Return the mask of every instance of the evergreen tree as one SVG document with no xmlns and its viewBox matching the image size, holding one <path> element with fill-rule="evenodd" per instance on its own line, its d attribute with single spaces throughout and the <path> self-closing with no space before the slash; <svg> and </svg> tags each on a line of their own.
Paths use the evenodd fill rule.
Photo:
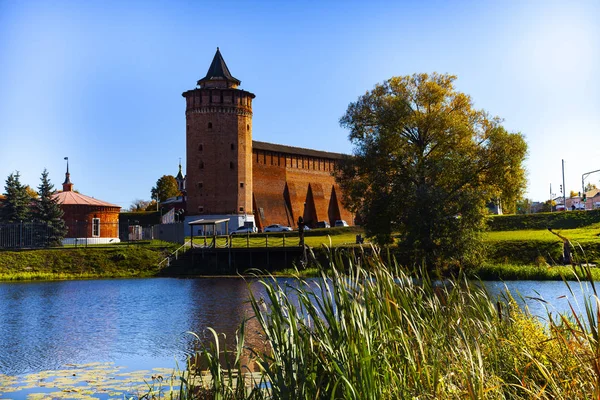
<svg viewBox="0 0 600 400">
<path fill-rule="evenodd" d="M 57 199 L 52 197 L 55 192 L 54 187 L 51 183 L 48 177 L 49 174 L 45 168 L 40 177 L 41 182 L 38 188 L 38 193 L 39 197 L 36 202 L 33 212 L 34 218 L 39 222 L 45 224 L 47 228 L 46 233 L 46 244 L 49 246 L 55 246 L 60 245 L 63 238 L 66 233 L 66 227 L 63 218 L 63 211 L 60 206 Z"/>
<path fill-rule="evenodd" d="M 0 210 L 0 221 L 6 223 L 17 223 L 21 221 L 28 221 L 31 213 L 31 198 L 27 192 L 26 187 L 20 183 L 20 175 L 18 171 L 15 173 L 11 173 L 6 180 L 5 191 L 5 197 L 2 208 Z"/>
</svg>

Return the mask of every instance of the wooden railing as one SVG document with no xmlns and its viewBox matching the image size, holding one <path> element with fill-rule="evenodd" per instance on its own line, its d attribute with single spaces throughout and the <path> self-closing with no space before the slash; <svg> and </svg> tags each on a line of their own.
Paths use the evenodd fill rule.
<svg viewBox="0 0 600 400">
<path fill-rule="evenodd" d="M 301 247 L 299 235 L 262 235 L 248 234 L 246 235 L 229 235 L 207 236 L 194 236 L 193 241 L 193 247 L 210 249 L 221 248 L 262 248 Z"/>
</svg>

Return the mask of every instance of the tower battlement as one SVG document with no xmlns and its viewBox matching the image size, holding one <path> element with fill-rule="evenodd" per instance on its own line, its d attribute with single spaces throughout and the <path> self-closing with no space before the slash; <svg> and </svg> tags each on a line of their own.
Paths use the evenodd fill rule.
<svg viewBox="0 0 600 400">
<path fill-rule="evenodd" d="M 186 99 L 186 113 L 241 113 L 247 115 L 252 116 L 252 101 L 255 97 L 254 94 L 244 90 L 225 88 L 227 89 L 213 88 L 199 88 L 187 91 L 182 94 Z"/>
</svg>

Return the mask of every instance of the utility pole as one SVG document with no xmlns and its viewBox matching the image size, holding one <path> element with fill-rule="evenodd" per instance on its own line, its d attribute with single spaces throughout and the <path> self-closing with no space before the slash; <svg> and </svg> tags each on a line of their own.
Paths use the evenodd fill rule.
<svg viewBox="0 0 600 400">
<path fill-rule="evenodd" d="M 564 167 L 564 158 L 562 161 L 562 169 L 563 193 L 563 203 L 564 211 L 566 211 L 566 188 L 565 184 Z"/>
</svg>

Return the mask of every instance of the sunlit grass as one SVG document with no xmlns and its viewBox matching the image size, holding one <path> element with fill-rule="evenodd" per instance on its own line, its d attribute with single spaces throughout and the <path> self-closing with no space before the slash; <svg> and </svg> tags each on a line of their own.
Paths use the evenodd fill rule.
<svg viewBox="0 0 600 400">
<path fill-rule="evenodd" d="M 537 281 L 550 280 L 559 281 L 564 279 L 571 280 L 585 279 L 587 276 L 581 273 L 578 267 L 569 265 L 551 265 L 547 264 L 539 265 L 492 264 L 483 264 L 482 266 L 469 269 L 465 271 L 468 276 L 473 278 L 485 280 L 501 280 L 505 281 L 512 280 L 533 280 Z M 592 268 L 590 271 L 591 276 L 595 281 L 600 281 L 600 269 Z"/>
<path fill-rule="evenodd" d="M 544 230 L 526 230 L 504 231 L 491 231 L 483 233 L 483 239 L 488 242 L 503 241 L 529 241 L 533 240 L 537 241 L 554 242 L 560 242 L 559 238 L 546 229 Z M 568 229 L 556 229 L 554 231 L 559 233 L 573 241 L 596 241 L 600 240 L 600 226 L 596 224 L 587 228 Z"/>
<path fill-rule="evenodd" d="M 276 247 L 296 247 L 300 245 L 300 240 L 297 232 L 288 232 L 290 233 L 237 235 L 225 236 L 217 236 L 216 241 L 216 248 L 223 248 L 230 247 L 235 248 L 253 248 Z M 329 229 L 310 233 L 305 236 L 304 244 L 313 247 L 319 247 L 323 245 L 334 247 L 351 245 L 356 243 L 357 230 L 342 232 L 338 232 L 334 229 Z M 214 239 L 210 237 L 193 237 L 193 243 L 197 246 L 214 246 Z"/>
</svg>

